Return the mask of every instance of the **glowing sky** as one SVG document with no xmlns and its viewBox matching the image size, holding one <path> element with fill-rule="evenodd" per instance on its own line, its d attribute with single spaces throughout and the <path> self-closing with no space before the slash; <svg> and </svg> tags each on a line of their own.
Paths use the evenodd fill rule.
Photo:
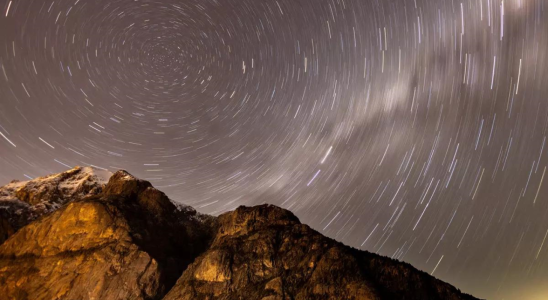
<svg viewBox="0 0 548 300">
<path fill-rule="evenodd" d="M 494 299 L 525 299 L 547 294 L 548 266 L 548 183 L 544 177 L 548 162 L 548 1 L 542 0 L 203 0 L 0 0 L 0 184 L 66 170 L 74 165 L 90 165 L 110 170 L 125 169 L 165 191 L 172 199 L 195 207 L 202 212 L 216 214 L 236 207 L 267 202 L 287 208 L 316 229 L 351 246 L 403 260 L 478 297 Z"/>
</svg>

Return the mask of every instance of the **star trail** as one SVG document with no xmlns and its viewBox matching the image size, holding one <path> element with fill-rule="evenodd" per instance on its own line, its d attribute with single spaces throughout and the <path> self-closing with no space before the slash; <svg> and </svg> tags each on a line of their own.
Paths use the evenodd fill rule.
<svg viewBox="0 0 548 300">
<path fill-rule="evenodd" d="M 0 184 L 56 173 L 78 165 L 110 170 L 124 169 L 152 183 L 176 201 L 190 205 L 205 213 L 218 214 L 242 205 L 271 203 L 293 211 L 300 219 L 322 233 L 354 247 L 405 261 L 478 297 L 493 299 L 546 299 L 548 295 L 548 183 L 544 182 L 548 161 L 548 2 L 539 0 L 109 0 L 0 0 L 0 177 Z"/>
</svg>

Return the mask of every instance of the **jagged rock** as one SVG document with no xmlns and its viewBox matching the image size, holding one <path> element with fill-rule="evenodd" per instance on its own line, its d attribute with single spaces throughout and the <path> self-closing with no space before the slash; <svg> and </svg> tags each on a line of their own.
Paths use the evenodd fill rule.
<svg viewBox="0 0 548 300">
<path fill-rule="evenodd" d="M 71 202 L 58 210 L 24 227 L 7 240 L 0 248 L 0 294 L 9 299 L 160 299 L 199 253 L 203 252 L 210 242 L 212 223 L 207 226 L 196 218 L 196 212 L 190 209 L 182 210 L 173 205 L 163 193 L 155 189 L 147 182 L 139 180 L 122 170 L 112 176 L 103 193 Z"/>
<path fill-rule="evenodd" d="M 300 224 L 299 220 L 290 212 L 274 206 L 264 205 L 255 207 L 242 207 L 218 217 L 218 231 L 210 248 L 192 263 L 165 298 L 165 300 L 260 299 L 264 300 L 317 299 L 475 299 L 470 296 L 461 293 L 455 288 L 407 265 L 384 257 L 353 249 L 323 236 L 305 225 Z"/>
<path fill-rule="evenodd" d="M 54 211 L 69 201 L 81 199 L 89 195 L 99 194 L 111 175 L 110 172 L 94 169 L 90 167 L 76 167 L 65 172 L 22 182 L 15 180 L 9 184 L 0 188 L 0 244 L 22 227 L 40 217 L 48 214 Z"/>
<path fill-rule="evenodd" d="M 336 299 L 427 299 L 470 300 L 474 298 L 441 281 L 404 263 L 348 247 L 324 236 L 303 224 L 289 211 L 270 205 L 251 207 L 241 207 L 216 218 L 198 213 L 191 207 L 172 203 L 164 193 L 153 188 L 150 183 L 136 178 L 124 171 L 114 173 L 106 185 L 86 183 L 84 188 L 63 189 L 63 183 L 86 170 L 70 170 L 73 175 L 53 175 L 31 184 L 14 182 L 0 189 L 5 201 L 28 208 L 46 202 L 59 203 L 60 208 L 50 210 L 19 230 L 5 219 L 0 219 L 0 227 L 8 238 L 0 247 L 0 298 L 13 300 L 42 299 L 97 299 L 231 300 L 250 299 L 273 300 Z M 18 192 L 25 201 L 15 198 Z M 89 182 L 81 178 L 78 182 Z M 91 177 L 90 182 L 99 180 Z"/>
</svg>

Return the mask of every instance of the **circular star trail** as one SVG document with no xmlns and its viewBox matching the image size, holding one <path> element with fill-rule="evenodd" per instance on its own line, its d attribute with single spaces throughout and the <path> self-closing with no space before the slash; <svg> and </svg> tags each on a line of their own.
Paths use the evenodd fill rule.
<svg viewBox="0 0 548 300">
<path fill-rule="evenodd" d="M 545 176 L 548 163 L 546 139 L 548 124 L 548 3 L 543 0 L 397 0 L 387 1 L 319 0 L 186 0 L 69 0 L 0 0 L 0 181 L 24 179 L 61 171 L 78 164 L 111 170 L 124 169 L 154 184 L 173 199 L 214 215 L 240 206 L 269 202 L 294 211 L 299 217 L 319 231 L 352 246 L 408 262 L 476 296 L 497 299 L 540 299 L 548 296 L 548 243 L 548 180 Z"/>
</svg>

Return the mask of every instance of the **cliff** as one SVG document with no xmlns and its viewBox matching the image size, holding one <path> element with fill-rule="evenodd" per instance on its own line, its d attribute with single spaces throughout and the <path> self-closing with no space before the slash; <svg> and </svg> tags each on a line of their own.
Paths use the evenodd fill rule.
<svg viewBox="0 0 548 300">
<path fill-rule="evenodd" d="M 93 169 L 89 167 L 77 167 L 65 172 L 22 182 L 18 181 L 12 181 L 11 183 L 0 188 L 0 245 L 11 235 L 24 226 L 43 215 L 49 214 L 68 202 L 84 198 L 86 196 L 99 194 L 106 183 L 112 174 L 110 172 Z"/>
<path fill-rule="evenodd" d="M 264 300 L 315 299 L 475 299 L 452 286 L 414 268 L 408 264 L 370 253 L 351 248 L 324 236 L 303 224 L 289 211 L 270 205 L 243 207 L 216 217 L 199 214 L 193 208 L 172 203 L 165 194 L 153 188 L 150 183 L 136 178 L 124 171 L 117 171 L 105 185 L 98 176 L 87 177 L 90 183 L 71 186 L 84 186 L 93 188 L 73 188 L 69 194 L 64 188 L 63 179 L 56 179 L 55 183 L 42 179 L 29 184 L 13 183 L 0 189 L 3 193 L 0 203 L 16 203 L 30 211 L 33 205 L 44 203 L 57 203 L 18 223 L 13 221 L 17 209 L 5 210 L 2 220 L 12 228 L 8 238 L 0 247 L 0 294 L 7 299 L 161 299 L 169 300 L 198 299 L 260 299 Z M 69 174 L 90 174 L 92 170 L 75 167 Z M 41 194 L 36 192 L 22 192 L 23 186 L 32 186 L 31 191 L 50 191 Z M 68 175 L 56 174 L 46 178 L 64 178 Z"/>
</svg>

